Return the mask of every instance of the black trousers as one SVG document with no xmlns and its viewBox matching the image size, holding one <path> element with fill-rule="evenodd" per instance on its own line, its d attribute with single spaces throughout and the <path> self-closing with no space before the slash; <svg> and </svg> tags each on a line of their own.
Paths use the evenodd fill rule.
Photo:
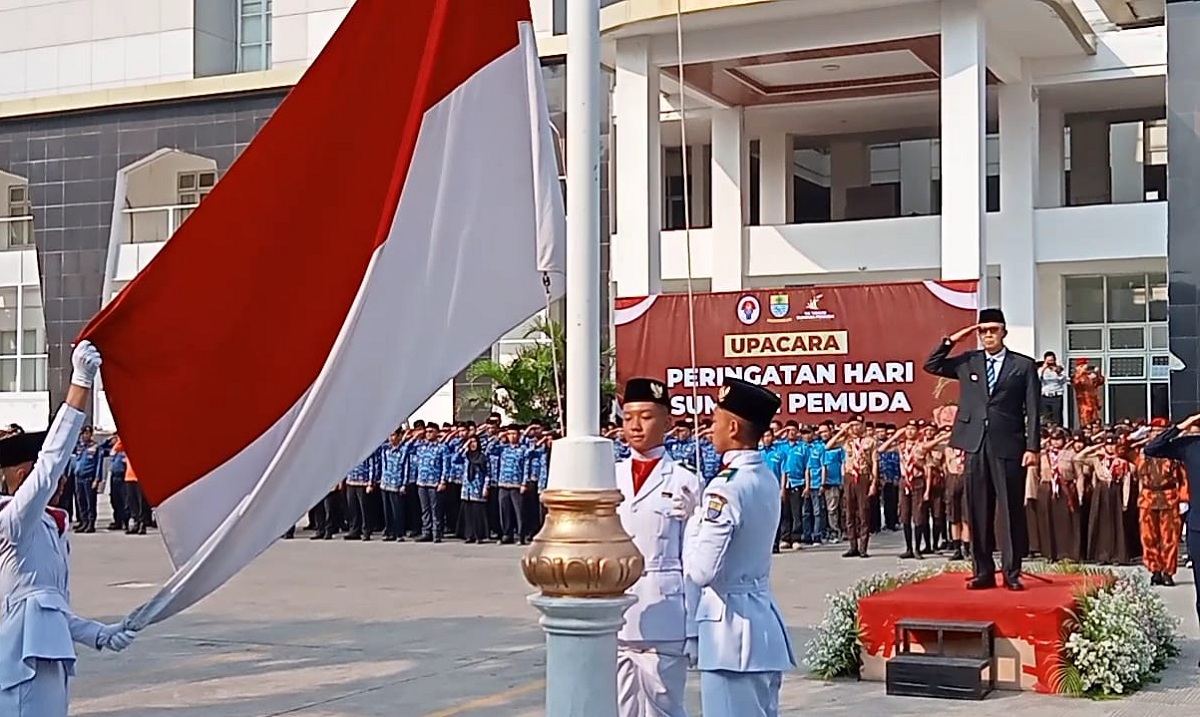
<svg viewBox="0 0 1200 717">
<path fill-rule="evenodd" d="M 135 481 L 129 481 L 124 483 L 125 494 L 131 522 L 144 529 L 152 520 L 152 512 L 139 483 Z"/>
<path fill-rule="evenodd" d="M 1005 580 L 1012 582 L 1020 577 L 1022 558 L 1028 551 L 1028 536 L 1024 506 L 1025 488 L 1025 470 L 1018 459 L 1006 459 L 993 455 L 986 433 L 980 451 L 968 456 L 966 479 L 966 492 L 975 578 L 991 579 L 995 572 L 994 550 L 999 547 Z"/>
<path fill-rule="evenodd" d="M 418 491 L 421 513 L 421 526 L 423 535 L 437 539 L 442 538 L 443 533 L 442 500 L 436 486 L 419 486 Z"/>
<path fill-rule="evenodd" d="M 482 542 L 488 540 L 488 535 L 486 515 L 486 502 L 480 501 L 463 501 L 461 505 L 463 532 L 463 537 L 468 541 Z"/>
<path fill-rule="evenodd" d="M 358 537 L 371 532 L 369 510 L 367 500 L 366 485 L 346 485 L 348 516 L 349 520 L 348 535 L 352 537 Z"/>
<path fill-rule="evenodd" d="M 899 514 L 899 485 L 895 483 L 885 483 L 882 488 L 883 516 L 884 525 L 890 529 L 894 529 L 898 527 L 900 523 Z"/>
<path fill-rule="evenodd" d="M 124 473 L 115 473 L 110 476 L 109 483 L 109 493 L 110 503 L 113 514 L 113 523 L 122 527 L 126 527 L 129 520 L 129 512 L 127 507 L 124 483 Z"/>
<path fill-rule="evenodd" d="M 461 483 L 447 483 L 446 488 L 441 495 L 441 506 L 442 522 L 445 533 L 454 536 L 458 534 L 460 524 L 461 496 L 462 487 Z"/>
<path fill-rule="evenodd" d="M 417 485 L 415 483 L 406 485 L 404 500 L 405 523 L 409 528 L 408 532 L 411 537 L 416 537 L 420 535 L 421 523 L 421 508 L 419 490 Z"/>
<path fill-rule="evenodd" d="M 1064 399 L 1062 395 L 1054 396 L 1047 396 L 1043 395 L 1040 399 L 1040 414 L 1042 422 L 1060 426 L 1063 425 L 1063 419 Z"/>
<path fill-rule="evenodd" d="M 403 495 L 397 490 L 381 490 L 383 505 L 383 516 L 384 522 L 383 533 L 386 538 L 400 538 L 404 536 L 404 504 Z"/>
<path fill-rule="evenodd" d="M 803 486 L 789 487 L 787 492 L 788 500 L 788 516 L 791 520 L 789 531 L 783 538 L 795 543 L 803 542 Z"/>
<path fill-rule="evenodd" d="M 539 491 L 536 483 L 527 483 L 526 492 L 521 495 L 522 500 L 523 520 L 522 537 L 531 538 L 535 536 L 540 529 L 541 523 L 541 507 Z"/>
<path fill-rule="evenodd" d="M 487 524 L 489 531 L 489 536 L 495 539 L 501 538 L 500 531 L 501 522 L 500 519 L 500 510 L 499 489 L 489 490 L 487 498 L 486 507 Z"/>
<path fill-rule="evenodd" d="M 1200 526 L 1194 527 L 1189 524 L 1186 537 L 1186 544 L 1188 553 L 1188 557 L 1192 560 L 1193 583 L 1196 594 L 1196 609 L 1198 618 L 1200 618 Z M 1191 510 L 1197 510 L 1197 508 L 1191 508 Z"/>
<path fill-rule="evenodd" d="M 502 487 L 498 489 L 500 521 L 502 538 L 511 539 L 524 536 L 524 525 L 523 498 L 520 488 Z"/>
</svg>

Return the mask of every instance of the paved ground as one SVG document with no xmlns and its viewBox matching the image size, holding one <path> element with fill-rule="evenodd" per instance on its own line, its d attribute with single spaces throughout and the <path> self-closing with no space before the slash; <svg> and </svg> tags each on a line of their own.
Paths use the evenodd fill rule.
<svg viewBox="0 0 1200 717">
<path fill-rule="evenodd" d="M 72 712 L 79 716 L 252 717 L 295 715 L 302 717 L 530 717 L 542 714 L 544 650 L 536 613 L 525 601 L 531 591 L 519 573 L 517 546 L 487 546 L 317 542 L 298 540 L 279 543 L 230 584 L 194 609 L 149 631 L 125 654 L 82 655 Z M 1096 702 L 1004 693 L 983 703 L 947 703 L 885 697 L 881 684 L 812 681 L 800 670 L 785 677 L 783 697 L 785 715 L 925 715 L 936 709 L 942 714 L 998 717 L 1020 709 L 1024 717 L 1150 717 L 1200 714 L 1200 691 L 1196 665 L 1200 648 L 1189 583 L 1163 593 L 1185 623 L 1184 655 L 1157 686 L 1125 701 Z M 170 571 L 158 536 L 97 535 L 79 536 L 74 542 L 73 600 L 80 614 L 112 620 L 149 597 Z M 811 636 L 810 625 L 820 620 L 824 595 L 866 574 L 898 567 L 893 537 L 869 560 L 842 561 L 832 549 L 781 555 L 775 562 L 774 589 L 799 647 Z M 692 715 L 700 714 L 692 679 Z"/>
</svg>

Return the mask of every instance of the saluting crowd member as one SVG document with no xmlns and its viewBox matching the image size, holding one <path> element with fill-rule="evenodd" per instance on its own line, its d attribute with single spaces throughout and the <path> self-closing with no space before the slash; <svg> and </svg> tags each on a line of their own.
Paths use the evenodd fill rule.
<svg viewBox="0 0 1200 717">
<path fill-rule="evenodd" d="M 1121 439 L 1111 435 L 1104 438 L 1101 443 L 1083 448 L 1076 456 L 1076 463 L 1082 469 L 1089 470 L 1092 479 L 1086 532 L 1086 560 L 1104 565 L 1125 565 L 1132 559 L 1125 529 L 1126 521 L 1125 514 L 1130 501 L 1131 481 L 1134 469 L 1133 465 L 1120 455 Z"/>
<path fill-rule="evenodd" d="M 783 672 L 796 666 L 788 633 L 770 589 L 771 554 L 775 543 L 780 510 L 779 485 L 758 451 L 759 442 L 781 404 L 778 396 L 763 387 L 728 377 L 719 392 L 713 427 L 713 441 L 726 466 L 708 486 L 688 524 L 683 559 L 685 577 L 701 590 L 689 635 L 696 635 L 698 650 L 697 666 L 701 675 L 702 710 L 705 717 L 776 717 L 779 713 L 779 694 Z"/>
<path fill-rule="evenodd" d="M 462 487 L 463 536 L 467 544 L 485 543 L 489 537 L 487 523 L 486 501 L 491 487 L 491 478 L 488 458 L 482 449 L 478 436 L 470 435 L 464 443 L 464 454 L 465 464 Z"/>
<path fill-rule="evenodd" d="M 388 442 L 382 447 L 380 489 L 382 494 L 384 527 L 382 539 L 386 542 L 404 542 L 404 515 L 403 494 L 405 487 L 403 433 L 398 427 L 389 437 Z"/>
<path fill-rule="evenodd" d="M 527 490 L 528 462 L 529 449 L 519 441 L 519 426 L 509 425 L 503 431 L 500 441 L 492 446 L 491 451 L 497 458 L 496 463 L 495 484 L 499 489 L 501 536 L 501 543 L 510 544 L 519 539 L 522 545 L 527 544 L 525 513 L 523 499 L 523 493 Z"/>
<path fill-rule="evenodd" d="M 869 557 L 868 547 L 870 536 L 870 498 L 878 492 L 878 466 L 876 441 L 873 434 L 867 431 L 865 418 L 857 414 L 833 436 L 827 444 L 826 449 L 844 447 L 846 455 L 845 479 L 843 496 L 845 515 L 845 529 L 850 545 L 843 557 Z"/>
<path fill-rule="evenodd" d="M 0 467 L 5 495 L 0 500 L 0 589 L 4 602 L 0 632 L 0 714 L 9 717 L 67 717 L 69 708 L 69 686 L 77 660 L 73 642 L 98 650 L 120 651 L 129 646 L 137 634 L 122 623 L 104 624 L 76 616 L 70 608 L 67 514 L 48 506 L 69 461 L 90 404 L 90 390 L 102 359 L 91 342 L 81 342 L 72 354 L 73 371 L 65 402 L 46 433 L 18 433 L 0 439 Z"/>
<path fill-rule="evenodd" d="M 1068 443 L 1065 431 L 1055 427 L 1050 433 L 1049 444 L 1041 453 L 1040 480 L 1035 506 L 1036 524 L 1029 527 L 1031 531 L 1036 530 L 1038 537 L 1037 542 L 1042 556 L 1052 561 L 1067 560 L 1078 562 L 1082 554 L 1081 545 L 1082 535 L 1080 515 L 1082 511 L 1083 479 L 1076 467 L 1076 453 Z"/>
<path fill-rule="evenodd" d="M 1140 490 L 1138 501 L 1144 563 L 1155 584 L 1173 586 L 1177 566 L 1182 524 L 1182 505 L 1186 500 L 1192 468 L 1188 466 L 1189 473 L 1185 477 L 1182 465 L 1175 461 L 1186 458 L 1189 445 L 1196 445 L 1196 436 L 1179 436 L 1180 431 L 1187 431 L 1200 421 L 1200 413 L 1187 419 L 1177 428 L 1163 429 L 1155 426 L 1155 434 L 1145 446 L 1143 459 L 1137 467 Z M 1191 535 L 1193 530 L 1189 523 L 1189 542 L 1193 542 Z M 1197 606 L 1200 611 L 1200 587 Z M 1189 554 L 1195 557 L 1200 555 L 1189 550 Z"/>
<path fill-rule="evenodd" d="M 418 441 L 411 459 L 415 465 L 415 472 L 410 474 L 410 479 L 418 494 L 421 514 L 421 535 L 417 542 L 442 542 L 444 525 L 441 504 L 441 495 L 445 490 L 446 447 L 438 441 L 438 427 L 427 423 L 424 438 Z"/>
<path fill-rule="evenodd" d="M 999 542 L 1006 587 L 1011 590 L 1024 590 L 1020 577 L 1022 559 L 1026 552 L 1027 531 L 1024 504 L 1026 491 L 1025 468 L 1037 466 L 1040 447 L 1040 387 L 1033 358 L 1008 350 L 1003 343 L 1007 333 L 1003 312 L 997 309 L 985 309 L 979 312 L 979 322 L 944 339 L 933 351 L 923 367 L 928 373 L 960 382 L 960 397 L 950 445 L 968 453 L 967 494 L 970 517 L 974 575 L 967 588 L 976 590 L 996 587 L 993 551 Z M 971 335 L 977 336 L 984 349 L 949 355 L 959 342 Z M 1001 518 L 997 529 L 997 512 Z"/>
<path fill-rule="evenodd" d="M 909 421 L 902 431 L 896 433 L 879 448 L 880 452 L 889 451 L 894 444 L 899 452 L 901 473 L 899 518 L 902 526 L 906 548 L 900 559 L 922 559 L 925 554 L 932 554 L 932 549 L 922 550 L 920 543 L 924 537 L 928 546 L 930 542 L 927 536 L 929 529 L 929 511 L 932 486 L 930 474 L 930 452 L 938 442 L 936 436 L 928 437 L 922 435 L 923 423 L 914 419 Z M 914 536 L 917 544 L 914 550 Z"/>
<path fill-rule="evenodd" d="M 683 573 L 684 534 L 687 520 L 694 510 L 702 489 L 700 479 L 667 452 L 663 444 L 670 419 L 670 398 L 665 384 L 657 379 L 635 378 L 628 381 L 623 395 L 624 433 L 631 450 L 631 457 L 616 464 L 616 483 L 625 498 L 617 510 L 623 526 L 645 559 L 645 573 L 628 591 L 638 599 L 625 615 L 625 622 L 618 635 L 618 697 L 621 717 L 686 717 L 685 694 L 688 660 L 686 651 L 687 629 L 687 604 Z"/>
</svg>

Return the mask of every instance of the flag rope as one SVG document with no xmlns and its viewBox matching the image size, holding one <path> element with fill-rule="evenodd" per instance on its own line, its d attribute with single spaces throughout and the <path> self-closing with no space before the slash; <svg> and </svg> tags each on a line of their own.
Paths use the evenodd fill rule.
<svg viewBox="0 0 1200 717">
<path fill-rule="evenodd" d="M 675 25 L 677 48 L 676 67 L 679 86 L 679 119 L 682 146 L 681 153 L 683 179 L 684 227 L 685 246 L 689 344 L 689 358 L 693 377 L 697 372 L 696 325 L 695 318 L 695 297 L 693 277 L 691 195 L 692 188 L 687 129 L 687 108 L 685 76 L 683 17 L 683 0 L 675 0 Z M 691 389 L 691 413 L 694 427 L 699 428 L 700 414 L 698 388 L 693 379 Z M 697 473 L 702 473 L 701 463 L 702 455 L 698 435 L 694 440 L 694 467 Z"/>
<path fill-rule="evenodd" d="M 552 287 L 550 272 L 542 272 L 542 283 L 544 289 L 547 333 L 550 341 L 553 375 L 559 424 L 565 431 L 565 420 L 562 389 L 560 375 L 560 366 L 557 351 L 557 340 L 554 334 L 554 324 L 551 317 Z"/>
</svg>

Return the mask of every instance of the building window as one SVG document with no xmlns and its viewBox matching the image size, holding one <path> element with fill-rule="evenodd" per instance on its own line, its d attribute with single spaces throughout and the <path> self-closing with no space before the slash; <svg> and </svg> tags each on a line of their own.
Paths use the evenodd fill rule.
<svg viewBox="0 0 1200 717">
<path fill-rule="evenodd" d="M 33 222 L 31 206 L 28 197 L 28 186 L 24 184 L 14 184 L 7 187 L 7 211 L 3 218 L 3 239 L 5 243 L 4 248 L 9 249 L 21 249 L 33 247 Z"/>
<path fill-rule="evenodd" d="M 1102 401 L 1106 420 L 1137 419 L 1168 415 L 1170 364 L 1166 318 L 1167 278 L 1165 272 L 1096 276 L 1067 276 L 1064 283 L 1066 338 L 1066 358 L 1071 368 L 1079 358 L 1100 369 L 1107 379 Z"/>
<path fill-rule="evenodd" d="M 47 390 L 47 375 L 48 359 L 45 347 L 45 325 L 40 286 L 9 287 L 0 287 L 0 392 L 31 392 Z"/>
<path fill-rule="evenodd" d="M 272 5 L 271 0 L 240 0 L 239 5 L 238 30 L 238 72 L 249 72 L 265 70 L 271 68 L 271 46 L 272 40 L 271 17 Z"/>
</svg>

